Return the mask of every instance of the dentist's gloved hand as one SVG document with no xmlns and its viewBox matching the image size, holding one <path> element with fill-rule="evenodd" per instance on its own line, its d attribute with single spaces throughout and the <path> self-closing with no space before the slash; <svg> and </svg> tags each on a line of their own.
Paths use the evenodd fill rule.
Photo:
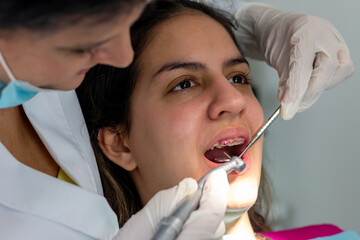
<svg viewBox="0 0 360 240">
<path fill-rule="evenodd" d="M 226 197 L 229 187 L 226 172 L 222 170 L 211 174 L 205 183 L 199 209 L 193 212 L 183 228 L 177 239 L 179 240 L 198 239 L 204 240 L 207 239 L 220 239 L 225 232 L 225 226 L 223 222 L 223 218 L 225 213 L 227 201 Z M 158 192 L 145 206 L 142 210 L 130 218 L 122 228 L 114 239 L 124 239 L 143 240 L 150 239 L 154 234 L 161 219 L 170 215 L 175 208 L 184 197 L 195 192 L 197 188 L 197 182 L 191 178 L 186 178 L 173 188 Z"/>
<path fill-rule="evenodd" d="M 332 88 L 352 75 L 354 68 L 347 45 L 341 35 L 329 21 L 317 17 L 291 12 L 282 12 L 267 5 L 252 3 L 242 5 L 239 10 L 234 14 L 239 23 L 239 29 L 236 31 L 237 39 L 245 56 L 263 59 L 271 66 L 277 70 L 280 77 L 278 95 L 278 99 L 282 104 L 281 110 L 282 116 L 285 120 L 290 119 L 294 116 L 296 112 L 303 111 L 308 108 L 317 101 L 323 91 Z"/>
<path fill-rule="evenodd" d="M 323 91 L 332 88 L 352 75 L 354 68 L 347 45 L 341 35 L 329 21 L 316 17 L 293 12 L 283 12 L 264 4 L 256 3 L 243 3 L 238 0 L 227 1 L 213 0 L 205 0 L 205 2 L 212 4 L 234 14 L 239 24 L 238 29 L 234 31 L 242 53 L 248 57 L 260 60 L 265 60 L 268 64 L 276 69 L 280 77 L 278 93 L 278 99 L 281 103 L 281 114 L 285 120 L 290 119 L 298 112 L 303 111 L 315 103 Z"/>
</svg>

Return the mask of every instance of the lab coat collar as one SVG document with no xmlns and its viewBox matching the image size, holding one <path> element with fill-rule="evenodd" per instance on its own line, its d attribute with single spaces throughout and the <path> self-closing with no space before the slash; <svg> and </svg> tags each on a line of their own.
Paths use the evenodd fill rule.
<svg viewBox="0 0 360 240">
<path fill-rule="evenodd" d="M 40 92 L 31 100 L 23 104 L 25 112 L 37 133 L 50 153 L 58 164 L 81 188 L 103 195 L 103 190 L 101 184 L 99 173 L 94 154 L 91 146 L 87 129 L 75 91 L 59 91 L 57 92 Z"/>
<path fill-rule="evenodd" d="M 118 231 L 118 224 L 116 216 L 108 204 L 105 198 L 95 193 L 82 189 L 75 185 L 62 181 L 26 166 L 15 159 L 0 142 L 0 154 L 1 158 L 0 165 L 0 203 L 9 208 L 54 222 L 83 233 L 93 238 L 100 239 L 112 239 Z"/>
</svg>

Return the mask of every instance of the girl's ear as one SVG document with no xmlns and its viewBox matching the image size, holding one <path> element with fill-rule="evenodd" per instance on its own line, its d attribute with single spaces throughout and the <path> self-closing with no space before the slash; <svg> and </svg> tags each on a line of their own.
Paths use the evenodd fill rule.
<svg viewBox="0 0 360 240">
<path fill-rule="evenodd" d="M 99 130 L 98 137 L 98 144 L 103 153 L 107 156 L 107 158 L 116 164 L 128 171 L 132 171 L 137 167 L 137 163 L 133 157 L 131 152 L 124 140 L 125 139 L 119 131 L 115 131 L 110 129 L 103 128 Z"/>
</svg>

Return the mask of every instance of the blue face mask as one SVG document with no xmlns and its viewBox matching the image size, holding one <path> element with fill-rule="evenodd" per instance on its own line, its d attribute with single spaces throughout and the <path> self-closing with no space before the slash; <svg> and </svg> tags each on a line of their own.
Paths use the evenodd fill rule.
<svg viewBox="0 0 360 240">
<path fill-rule="evenodd" d="M 15 78 L 6 63 L 0 51 L 0 63 L 5 71 L 10 80 L 8 84 L 3 83 L 0 79 L 0 108 L 5 108 L 17 106 L 29 100 L 33 97 L 39 92 L 44 91 L 51 91 L 51 90 L 39 88 L 30 84 L 30 83 L 22 81 L 15 79 Z"/>
</svg>

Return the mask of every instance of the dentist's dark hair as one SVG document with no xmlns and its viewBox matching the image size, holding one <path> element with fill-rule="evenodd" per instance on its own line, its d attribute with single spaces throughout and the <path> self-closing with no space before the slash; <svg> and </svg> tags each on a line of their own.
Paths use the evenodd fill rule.
<svg viewBox="0 0 360 240">
<path fill-rule="evenodd" d="M 26 0 L 1 0 L 0 5 L 0 31 L 6 30 L 11 31 L 17 29 L 25 29 L 37 31 L 55 31 L 60 28 L 70 26 L 84 19 L 93 18 L 88 24 L 98 24 L 102 22 L 111 20 L 121 15 L 126 16 L 130 9 L 141 3 L 145 3 L 145 0 L 34 0 L 30 1 Z"/>
<path fill-rule="evenodd" d="M 232 32 L 232 28 L 236 28 L 236 24 L 230 15 L 210 7 L 201 3 L 187 0 L 156 0 L 149 3 L 146 7 L 142 15 L 135 24 L 131 27 L 131 38 L 134 51 L 134 59 L 132 64 L 128 67 L 124 69 L 120 69 L 103 65 L 99 65 L 90 70 L 86 75 L 85 79 L 82 84 L 77 90 L 78 97 L 80 102 L 100 170 L 105 196 L 118 216 L 120 227 L 124 224 L 130 216 L 140 210 L 142 206 L 136 188 L 127 171 L 118 166 L 111 161 L 103 154 L 98 145 L 98 130 L 104 128 L 113 130 L 115 134 L 129 134 L 131 127 L 130 109 L 131 101 L 131 97 L 139 75 L 141 71 L 141 58 L 143 50 L 150 44 L 156 32 L 156 27 L 163 22 L 177 16 L 186 14 L 190 15 L 199 14 L 204 14 L 209 16 L 222 25 L 227 31 L 236 45 L 235 37 Z M 249 214 L 254 231 L 269 231 L 270 228 L 266 221 L 266 217 L 268 213 L 268 208 L 263 208 L 263 204 L 269 205 L 268 198 L 259 197 L 257 202 L 254 207 L 250 209 Z M 268 188 L 260 187 L 259 196 L 267 195 Z M 261 179 L 261 186 L 265 186 L 266 181 L 265 177 Z M 256 209 L 260 208 L 265 217 Z"/>
</svg>

